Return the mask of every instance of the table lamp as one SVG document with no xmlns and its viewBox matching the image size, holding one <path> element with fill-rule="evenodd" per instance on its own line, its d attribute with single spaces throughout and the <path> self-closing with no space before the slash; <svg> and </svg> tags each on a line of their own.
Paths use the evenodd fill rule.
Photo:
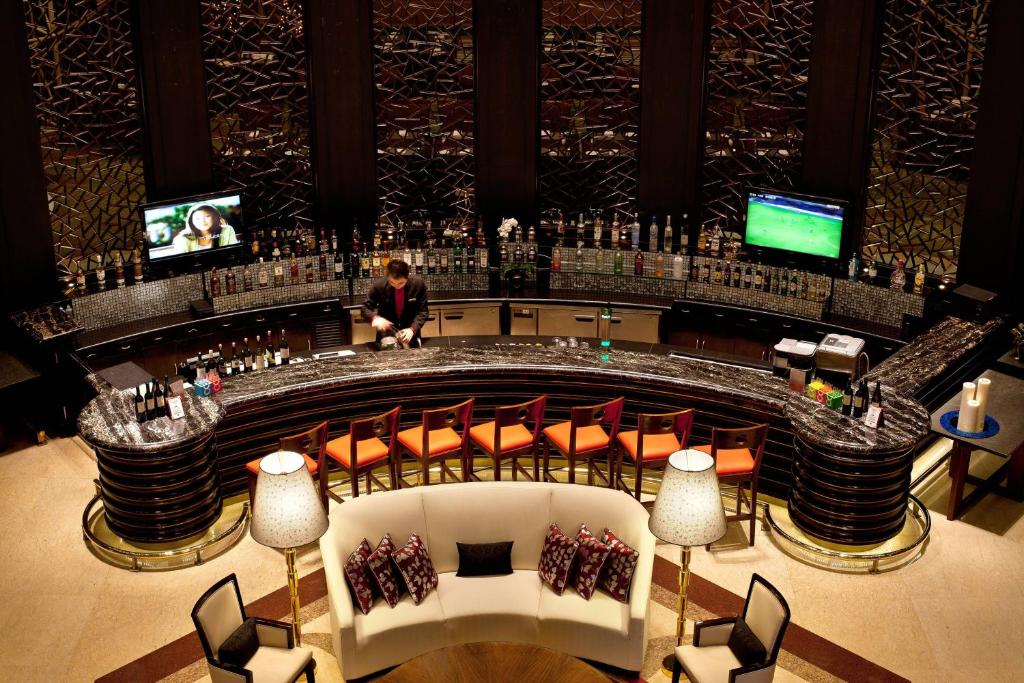
<svg viewBox="0 0 1024 683">
<path fill-rule="evenodd" d="M 726 521 L 714 462 L 710 455 L 696 450 L 682 450 L 672 454 L 669 458 L 649 521 L 649 529 L 659 540 L 681 546 L 677 632 L 677 646 L 682 645 L 684 630 L 684 616 L 689 578 L 690 547 L 710 544 L 722 538 L 726 531 Z"/>
<path fill-rule="evenodd" d="M 254 498 L 250 531 L 254 540 L 263 545 L 285 551 L 293 621 L 292 626 L 295 645 L 301 647 L 301 627 L 299 611 L 298 576 L 295 566 L 296 549 L 320 538 L 328 529 L 328 518 L 303 458 L 298 452 L 277 451 L 261 459 Z"/>
</svg>

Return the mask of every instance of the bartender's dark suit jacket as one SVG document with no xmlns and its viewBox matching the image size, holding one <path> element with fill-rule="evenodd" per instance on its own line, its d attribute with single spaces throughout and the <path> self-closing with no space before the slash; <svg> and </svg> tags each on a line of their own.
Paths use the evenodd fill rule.
<svg viewBox="0 0 1024 683">
<path fill-rule="evenodd" d="M 396 325 L 395 332 L 409 327 L 414 333 L 414 340 L 420 337 L 420 332 L 428 317 L 428 299 L 426 285 L 422 278 L 411 274 L 404 287 L 405 299 L 402 315 L 398 315 L 395 306 L 395 290 L 389 283 L 387 277 L 378 279 L 371 285 L 361 311 L 362 317 L 370 322 L 378 314 Z M 393 333 L 382 334 L 378 332 L 377 337 L 388 336 Z"/>
</svg>

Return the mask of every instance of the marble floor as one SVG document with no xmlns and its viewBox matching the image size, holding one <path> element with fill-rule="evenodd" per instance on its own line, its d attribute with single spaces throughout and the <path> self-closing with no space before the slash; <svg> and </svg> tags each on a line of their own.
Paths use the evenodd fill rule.
<svg viewBox="0 0 1024 683">
<path fill-rule="evenodd" d="M 0 456 L 0 598 L 0 681 L 90 681 L 192 631 L 189 611 L 196 598 L 213 582 L 231 571 L 239 576 L 243 597 L 249 602 L 285 584 L 283 555 L 245 538 L 227 553 L 193 569 L 136 574 L 107 565 L 93 556 L 82 541 L 81 514 L 94 492 L 95 463 L 76 440 L 63 439 L 41 446 L 17 445 Z M 995 496 L 987 496 L 956 523 L 943 517 L 949 481 L 940 470 L 916 490 L 932 512 L 933 532 L 923 557 L 908 566 L 881 575 L 848 575 L 816 569 L 787 556 L 763 533 L 754 548 L 738 547 L 693 552 L 693 571 L 736 594 L 744 594 L 752 571 L 764 575 L 787 596 L 796 623 L 913 681 L 1024 681 L 1024 622 L 1019 617 L 1024 605 L 1024 505 Z M 320 568 L 320 554 L 314 547 L 300 556 L 301 575 Z M 677 562 L 677 548 L 662 545 L 658 552 Z M 741 539 L 743 531 L 734 524 L 727 541 Z M 979 470 L 995 463 L 980 462 Z"/>
</svg>

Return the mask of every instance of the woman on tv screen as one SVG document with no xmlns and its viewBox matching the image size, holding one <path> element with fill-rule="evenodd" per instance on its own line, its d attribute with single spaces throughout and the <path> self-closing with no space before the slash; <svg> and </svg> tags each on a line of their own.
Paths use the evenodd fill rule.
<svg viewBox="0 0 1024 683">
<path fill-rule="evenodd" d="M 175 236 L 172 243 L 174 254 L 184 254 L 207 249 L 237 244 L 238 240 L 234 228 L 230 225 L 217 208 L 209 204 L 200 204 L 192 207 L 189 211 L 185 221 L 185 229 Z"/>
</svg>

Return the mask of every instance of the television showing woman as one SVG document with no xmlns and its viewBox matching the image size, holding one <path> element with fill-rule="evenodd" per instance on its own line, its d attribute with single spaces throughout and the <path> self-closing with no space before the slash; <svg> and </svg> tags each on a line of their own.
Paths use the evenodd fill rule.
<svg viewBox="0 0 1024 683">
<path fill-rule="evenodd" d="M 209 204 L 201 204 L 191 207 L 185 220 L 185 228 L 173 240 L 173 254 L 183 254 L 230 245 L 237 244 L 238 240 L 235 230 L 222 215 L 217 208 Z"/>
</svg>

